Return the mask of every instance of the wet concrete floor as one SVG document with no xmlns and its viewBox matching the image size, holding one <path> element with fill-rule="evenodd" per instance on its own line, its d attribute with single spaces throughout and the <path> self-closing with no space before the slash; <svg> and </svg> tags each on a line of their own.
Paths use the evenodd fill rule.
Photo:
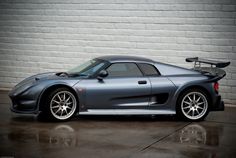
<svg viewBox="0 0 236 158">
<path fill-rule="evenodd" d="M 10 102 L 5 91 L 0 91 L 0 157 L 69 157 L 80 157 L 85 158 L 89 157 L 104 158 L 121 158 L 125 157 L 132 158 L 146 157 L 150 158 L 155 157 L 166 158 L 179 157 L 208 158 L 223 157 L 225 158 L 236 157 L 236 108 L 227 107 L 224 112 L 211 112 L 205 121 L 195 123 L 178 121 L 172 116 L 159 116 L 154 118 L 141 116 L 108 116 L 98 117 L 92 116 L 78 117 L 68 122 L 59 123 L 53 122 L 45 122 L 38 117 L 33 115 L 22 115 L 11 113 L 9 109 Z"/>
</svg>

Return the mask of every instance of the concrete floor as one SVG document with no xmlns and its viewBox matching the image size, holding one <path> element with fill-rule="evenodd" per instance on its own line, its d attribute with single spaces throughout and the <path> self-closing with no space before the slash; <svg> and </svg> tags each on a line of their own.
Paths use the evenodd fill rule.
<svg viewBox="0 0 236 158">
<path fill-rule="evenodd" d="M 165 158 L 180 157 L 213 158 L 217 157 L 232 158 L 236 157 L 236 108 L 228 108 L 223 112 L 211 112 L 205 121 L 197 123 L 185 122 L 181 122 L 170 116 L 161 116 L 153 118 L 149 117 L 117 116 L 97 117 L 91 116 L 76 118 L 69 122 L 59 123 L 46 122 L 33 115 L 18 115 L 10 112 L 9 108 L 10 102 L 5 91 L 0 91 L 0 157 L 81 157 L 111 158 L 122 157 L 136 158 L 143 157 L 158 157 Z"/>
</svg>

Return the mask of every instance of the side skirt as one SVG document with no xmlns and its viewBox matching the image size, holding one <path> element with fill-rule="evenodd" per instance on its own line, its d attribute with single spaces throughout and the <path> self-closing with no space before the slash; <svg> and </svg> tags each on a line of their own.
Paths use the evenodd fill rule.
<svg viewBox="0 0 236 158">
<path fill-rule="evenodd" d="M 126 109 L 122 110 L 118 109 L 88 109 L 87 111 L 83 112 L 79 112 L 79 115 L 172 115 L 176 114 L 176 112 L 171 110 L 153 110 L 137 109 Z"/>
</svg>

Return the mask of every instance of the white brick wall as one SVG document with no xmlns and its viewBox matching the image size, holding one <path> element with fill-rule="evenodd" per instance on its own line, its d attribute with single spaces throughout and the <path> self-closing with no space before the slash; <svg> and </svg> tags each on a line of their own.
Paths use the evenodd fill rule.
<svg viewBox="0 0 236 158">
<path fill-rule="evenodd" d="M 227 76 L 221 82 L 221 90 L 224 100 L 228 103 L 236 104 L 236 1 L 234 0 L 0 0 L 0 88 L 10 88 L 24 78 L 39 72 L 52 71 L 60 71 L 65 70 L 79 64 L 85 60 L 101 55 L 116 54 L 125 54 L 143 56 L 157 60 L 187 67 L 191 65 L 184 62 L 185 58 L 197 56 L 202 57 L 223 60 L 230 60 L 231 64 L 227 69 Z"/>
</svg>

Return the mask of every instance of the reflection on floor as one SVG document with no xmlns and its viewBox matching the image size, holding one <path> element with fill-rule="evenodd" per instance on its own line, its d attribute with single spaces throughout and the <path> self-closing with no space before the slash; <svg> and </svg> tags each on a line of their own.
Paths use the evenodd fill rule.
<svg viewBox="0 0 236 158">
<path fill-rule="evenodd" d="M 198 158 L 213 157 L 236 157 L 236 138 L 235 134 L 236 130 L 236 108 L 228 108 L 223 112 L 212 112 L 205 121 L 192 123 L 190 122 L 182 122 L 177 120 L 172 116 L 159 116 L 155 117 L 133 116 L 102 116 L 98 117 L 92 116 L 86 116 L 75 118 L 71 121 L 62 123 L 50 122 L 45 122 L 40 116 L 28 115 L 17 115 L 9 111 L 10 102 L 6 92 L 0 91 L 0 157 L 4 156 L 9 157 L 87 157 L 130 157 L 134 158 L 141 157 L 194 157 Z"/>
</svg>

